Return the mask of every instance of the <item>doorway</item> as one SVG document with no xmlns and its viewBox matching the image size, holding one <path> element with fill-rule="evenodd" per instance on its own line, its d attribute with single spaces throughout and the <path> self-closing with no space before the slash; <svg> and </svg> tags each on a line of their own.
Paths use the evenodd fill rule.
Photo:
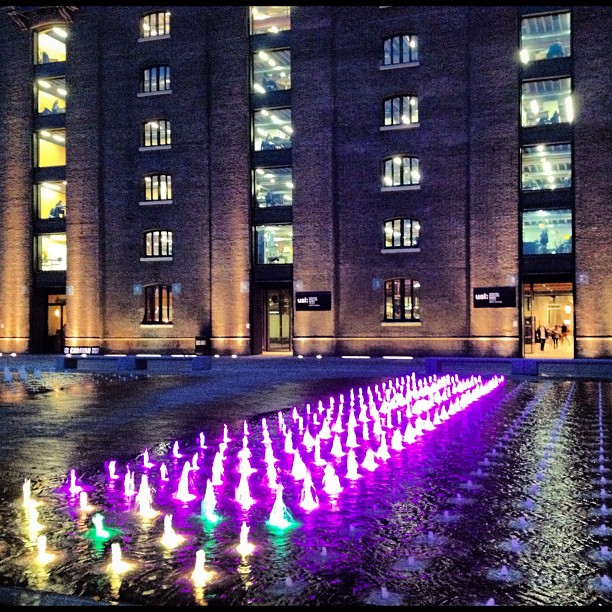
<svg viewBox="0 0 612 612">
<path fill-rule="evenodd" d="M 292 350 L 291 339 L 292 335 L 291 326 L 291 321 L 292 293 L 290 289 L 284 289 L 277 288 L 273 289 L 265 289 L 264 294 L 264 351 L 271 352 L 289 352 Z"/>
<path fill-rule="evenodd" d="M 49 294 L 47 304 L 47 327 L 46 352 L 53 353 L 62 353 L 65 345 L 65 331 L 67 322 L 66 295 Z"/>
<path fill-rule="evenodd" d="M 523 288 L 523 356 L 529 358 L 574 358 L 574 340 L 573 331 L 575 327 L 574 298 L 572 282 L 550 282 L 548 283 L 524 283 Z M 543 351 L 540 344 L 536 339 L 536 331 L 542 324 L 547 329 L 549 336 L 545 341 Z M 553 339 L 552 334 L 555 330 L 560 336 L 556 343 Z"/>
</svg>

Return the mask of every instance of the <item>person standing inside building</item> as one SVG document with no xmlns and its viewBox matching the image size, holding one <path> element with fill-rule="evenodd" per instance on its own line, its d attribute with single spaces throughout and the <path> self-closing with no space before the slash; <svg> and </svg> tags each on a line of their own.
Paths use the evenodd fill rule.
<svg viewBox="0 0 612 612">
<path fill-rule="evenodd" d="M 550 334 L 552 338 L 553 348 L 556 349 L 558 348 L 559 340 L 561 333 L 559 326 L 560 325 L 555 325 Z"/>
<path fill-rule="evenodd" d="M 548 336 L 548 332 L 546 328 L 542 323 L 538 328 L 536 332 L 536 341 L 540 342 L 541 351 L 544 351 L 544 347 Z"/>
<path fill-rule="evenodd" d="M 547 252 L 547 246 L 549 238 L 548 236 L 548 232 L 546 227 L 543 227 L 543 228 L 540 235 L 540 242 L 543 254 Z"/>
<path fill-rule="evenodd" d="M 568 337 L 568 328 L 567 326 L 564 322 L 561 327 L 561 344 L 564 344 L 566 341 L 569 346 L 570 343 Z"/>
</svg>

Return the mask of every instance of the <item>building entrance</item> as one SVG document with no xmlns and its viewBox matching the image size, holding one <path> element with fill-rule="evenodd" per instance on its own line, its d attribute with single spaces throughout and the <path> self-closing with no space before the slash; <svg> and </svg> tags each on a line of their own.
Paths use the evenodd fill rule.
<svg viewBox="0 0 612 612">
<path fill-rule="evenodd" d="M 288 352 L 292 351 L 291 340 L 292 333 L 291 328 L 292 292 L 288 289 L 277 289 L 268 289 L 264 291 L 264 351 L 273 352 Z"/>
<path fill-rule="evenodd" d="M 574 358 L 574 347 L 573 332 L 575 324 L 573 283 L 553 283 L 524 283 L 523 288 L 523 327 L 522 331 L 523 345 L 523 356 L 529 358 Z M 543 325 L 548 332 L 548 338 L 544 338 L 543 347 L 536 331 Z"/>
</svg>

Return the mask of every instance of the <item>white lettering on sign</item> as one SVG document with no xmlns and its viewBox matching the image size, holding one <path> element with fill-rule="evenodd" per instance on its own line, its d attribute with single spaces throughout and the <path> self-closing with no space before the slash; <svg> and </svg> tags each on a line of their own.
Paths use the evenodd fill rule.
<svg viewBox="0 0 612 612">
<path fill-rule="evenodd" d="M 476 299 L 481 300 L 487 300 L 489 296 L 489 294 L 487 293 L 482 293 L 480 294 L 476 294 L 475 297 Z"/>
</svg>

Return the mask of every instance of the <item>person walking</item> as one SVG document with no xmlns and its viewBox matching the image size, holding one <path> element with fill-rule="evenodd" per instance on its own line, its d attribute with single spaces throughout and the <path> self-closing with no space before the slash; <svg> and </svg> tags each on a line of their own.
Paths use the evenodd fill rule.
<svg viewBox="0 0 612 612">
<path fill-rule="evenodd" d="M 560 325 L 555 325 L 553 329 L 551 330 L 550 334 L 552 338 L 553 348 L 556 349 L 558 348 L 559 340 L 561 333 L 559 326 Z"/>
<path fill-rule="evenodd" d="M 536 332 L 536 341 L 540 342 L 541 351 L 544 351 L 544 347 L 548 336 L 548 332 L 546 328 L 542 323 L 538 328 Z"/>
</svg>

